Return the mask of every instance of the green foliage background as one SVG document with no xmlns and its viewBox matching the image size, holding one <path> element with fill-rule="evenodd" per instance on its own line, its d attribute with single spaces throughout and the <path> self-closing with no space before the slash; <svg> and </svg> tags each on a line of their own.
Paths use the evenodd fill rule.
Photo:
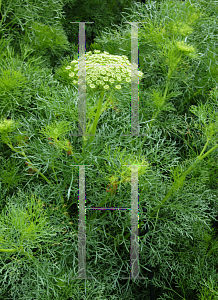
<svg viewBox="0 0 218 300">
<path fill-rule="evenodd" d="M 149 299 L 149 280 L 123 281 L 121 277 L 130 275 L 130 232 L 131 216 L 129 211 L 86 211 L 87 276 L 93 276 L 96 280 L 73 280 L 69 278 L 77 276 L 78 266 L 78 168 L 70 166 L 77 162 L 95 166 L 86 168 L 86 205 L 94 207 L 129 207 L 131 194 L 130 175 L 124 164 L 149 162 L 149 168 L 140 169 L 139 184 L 139 214 L 140 276 L 148 277 L 148 266 L 152 264 L 154 275 L 155 299 L 217 299 L 218 294 L 217 253 L 218 246 L 217 227 L 218 166 L 217 161 L 218 134 L 217 51 L 217 23 L 218 7 L 216 1 L 170 1 L 148 1 L 144 3 L 133 1 L 105 1 L 93 0 L 89 1 L 61 0 L 48 1 L 30 0 L 1 0 L 0 5 L 0 145 L 0 299 Z M 66 68 L 72 60 L 78 59 L 78 24 L 69 23 L 80 21 L 95 22 L 86 26 L 86 51 L 98 49 L 114 55 L 126 55 L 131 62 L 131 26 L 123 22 L 141 21 L 138 32 L 139 48 L 139 69 L 145 74 L 139 85 L 139 120 L 141 137 L 123 136 L 130 133 L 130 89 L 126 87 L 103 99 L 110 103 L 100 116 L 91 152 L 85 147 L 83 138 L 74 136 L 78 127 L 78 91 L 72 83 Z M 87 95 L 87 115 L 96 114 L 99 97 L 97 93 Z M 147 208 L 146 214 L 141 208 Z"/>
</svg>

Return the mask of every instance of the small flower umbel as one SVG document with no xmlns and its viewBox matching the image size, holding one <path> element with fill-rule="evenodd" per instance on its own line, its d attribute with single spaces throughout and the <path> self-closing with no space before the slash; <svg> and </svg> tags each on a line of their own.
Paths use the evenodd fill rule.
<svg viewBox="0 0 218 300">
<path fill-rule="evenodd" d="M 11 133 L 15 130 L 16 130 L 19 124 L 18 123 L 11 119 L 7 120 L 9 119 L 5 119 L 1 121 L 0 122 L 0 136 L 2 141 L 7 144 L 8 142 L 9 144 L 10 140 L 8 136 L 9 133 Z"/>
<path fill-rule="evenodd" d="M 56 121 L 51 124 L 46 126 L 39 131 L 48 138 L 48 139 L 53 141 L 54 142 L 49 142 L 49 144 L 52 144 L 60 150 L 64 150 L 66 151 L 68 155 L 72 155 L 73 159 L 74 157 L 75 162 L 78 162 L 74 155 L 73 154 L 73 149 L 68 139 L 63 139 L 63 137 L 66 133 L 70 131 L 70 122 L 64 121 L 62 121 L 58 122 Z"/>
<path fill-rule="evenodd" d="M 88 130 L 87 134 L 92 134 L 89 141 L 91 143 L 94 139 L 95 134 L 98 121 L 101 114 L 105 108 L 102 109 L 102 105 L 105 92 L 110 90 L 111 94 L 115 90 L 120 90 L 123 85 L 130 84 L 132 76 L 141 80 L 143 73 L 137 70 L 135 65 L 133 63 L 133 69 L 134 71 L 132 75 L 132 66 L 127 56 L 110 55 L 108 52 L 104 51 L 102 54 L 100 50 L 94 50 L 94 54 L 91 51 L 86 53 L 86 62 L 85 66 L 86 76 L 86 80 L 87 92 L 95 92 L 100 91 L 100 97 L 95 115 L 95 118 L 93 123 Z M 69 76 L 71 77 L 73 82 L 76 86 L 81 83 L 82 85 L 82 80 L 78 77 L 79 73 L 79 65 L 77 60 L 73 60 L 66 68 L 69 72 Z M 88 143 L 87 142 L 87 138 L 84 138 L 84 144 Z"/>
<path fill-rule="evenodd" d="M 133 153 L 128 153 L 125 147 L 122 151 L 120 147 L 116 147 L 116 149 L 112 155 L 110 147 L 105 149 L 106 153 L 106 159 L 110 162 L 109 166 L 105 162 L 105 168 L 106 172 L 99 170 L 99 171 L 107 180 L 109 184 L 107 186 L 106 191 L 112 194 L 116 193 L 117 188 L 122 184 L 126 185 L 127 183 L 131 183 L 132 166 L 137 164 L 138 176 L 140 177 L 146 173 L 150 167 L 150 165 L 146 157 L 142 156 L 137 156 Z"/>
</svg>

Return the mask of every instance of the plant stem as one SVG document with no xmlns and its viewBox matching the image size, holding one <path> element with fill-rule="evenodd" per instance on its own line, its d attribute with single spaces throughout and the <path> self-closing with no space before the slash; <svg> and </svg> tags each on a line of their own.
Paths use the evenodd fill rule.
<svg viewBox="0 0 218 300">
<path fill-rule="evenodd" d="M 97 110 L 95 117 L 95 119 L 91 129 L 91 132 L 90 133 L 95 135 L 96 131 L 97 124 L 100 116 L 102 103 L 103 101 L 104 91 L 101 91 L 100 97 Z M 91 136 L 90 141 L 91 143 L 94 139 L 94 136 Z"/>
<path fill-rule="evenodd" d="M 10 142 L 7 143 L 7 144 L 11 149 L 17 153 L 19 153 L 26 158 L 27 161 L 33 166 L 32 162 L 28 159 L 23 151 L 19 151 L 14 148 Z M 41 177 L 43 177 L 46 181 L 47 182 L 51 185 L 53 186 L 53 183 L 52 185 L 51 181 L 48 180 L 46 176 L 43 176 L 45 175 L 41 173 L 38 169 L 34 167 L 34 170 L 39 173 Z"/>
<path fill-rule="evenodd" d="M 169 82 L 172 76 L 172 74 L 177 67 L 178 64 L 182 56 L 182 54 L 181 54 L 175 64 L 173 68 L 171 69 L 170 67 L 169 69 L 167 77 L 167 81 L 163 97 L 163 103 L 162 107 L 164 105 L 166 98 L 169 87 Z M 157 108 L 159 109 L 153 114 L 152 119 L 154 119 L 155 119 L 161 110 L 161 108 Z M 154 120 L 153 120 L 150 122 L 150 126 L 152 124 Z"/>
<path fill-rule="evenodd" d="M 209 142 L 209 140 L 208 138 L 204 147 L 199 156 L 199 159 L 201 157 L 205 150 Z"/>
<path fill-rule="evenodd" d="M 102 103 L 103 103 L 104 92 L 102 89 L 100 93 L 100 98 L 98 104 L 97 110 L 94 121 L 91 128 L 88 133 L 93 134 L 93 136 L 91 136 L 88 143 L 90 144 L 92 143 L 95 137 L 96 130 L 99 118 L 101 114 Z M 87 142 L 85 139 L 84 142 L 84 146 L 85 146 Z M 91 145 L 89 146 L 89 150 L 91 150 Z"/>
<path fill-rule="evenodd" d="M 0 252 L 7 253 L 11 253 L 18 252 L 19 249 L 21 249 L 21 253 L 22 253 L 29 258 L 33 259 L 34 261 L 35 257 L 22 249 L 24 248 L 21 246 L 20 248 L 16 249 L 17 248 L 13 249 L 0 249 Z"/>
<path fill-rule="evenodd" d="M 183 172 L 183 174 L 173 183 L 171 188 L 167 194 L 164 198 L 160 205 L 157 206 L 161 207 L 171 195 L 181 187 L 181 183 L 183 183 L 187 175 L 193 170 L 196 165 L 197 164 L 203 159 L 207 156 L 213 151 L 217 148 L 218 148 L 218 144 L 216 145 L 203 155 L 202 155 L 207 146 L 208 142 L 209 144 L 209 139 L 207 139 L 207 141 L 201 153 L 187 170 Z M 152 212 L 150 216 L 151 218 L 155 213 L 155 211 Z"/>
<path fill-rule="evenodd" d="M 17 252 L 17 249 L 0 249 L 0 252 L 9 253 Z"/>
<path fill-rule="evenodd" d="M 55 176 L 56 183 L 58 184 L 58 182 L 56 174 L 54 168 L 53 164 L 52 167 L 52 169 Z"/>
<path fill-rule="evenodd" d="M 163 97 L 163 102 L 162 106 L 164 105 L 167 93 L 169 86 L 169 81 L 172 74 L 172 72 L 173 71 L 169 70 L 167 81 Z M 157 108 L 159 109 L 153 114 L 152 119 L 156 119 L 157 116 L 161 110 L 161 108 Z M 156 120 L 152 120 L 150 123 L 150 126 L 154 121 Z"/>
<path fill-rule="evenodd" d="M 76 158 L 72 153 L 71 155 L 76 163 L 79 164 L 78 160 Z"/>
</svg>

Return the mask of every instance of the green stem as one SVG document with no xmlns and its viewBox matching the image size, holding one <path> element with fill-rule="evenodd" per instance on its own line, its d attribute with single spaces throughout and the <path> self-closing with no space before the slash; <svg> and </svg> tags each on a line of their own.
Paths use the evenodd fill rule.
<svg viewBox="0 0 218 300">
<path fill-rule="evenodd" d="M 101 109 L 104 95 L 104 91 L 101 91 L 100 97 L 97 110 L 95 117 L 95 118 L 94 122 L 90 131 L 91 131 L 90 133 L 95 135 L 98 121 L 101 113 Z M 94 139 L 94 136 L 91 136 L 90 141 L 91 143 Z"/>
<path fill-rule="evenodd" d="M 0 249 L 0 252 L 7 253 L 11 253 L 18 252 L 19 249 L 21 249 L 21 253 L 22 253 L 29 258 L 33 259 L 34 261 L 35 257 L 22 249 L 24 248 L 21 246 L 20 248 L 14 249 Z"/>
<path fill-rule="evenodd" d="M 169 83 L 172 76 L 172 74 L 177 67 L 178 64 L 182 56 L 182 54 L 181 54 L 176 62 L 176 63 L 173 68 L 174 69 L 169 68 L 168 74 L 167 77 L 167 81 L 163 97 L 163 103 L 162 107 L 164 105 L 166 98 L 169 87 Z M 155 119 L 161 110 L 161 108 L 157 108 L 159 109 L 153 114 L 152 119 L 154 119 Z M 155 120 L 153 120 L 150 123 L 150 127 L 151 125 L 154 121 Z"/>
<path fill-rule="evenodd" d="M 156 118 L 160 111 L 159 108 L 153 115 L 151 119 L 152 119 L 150 123 L 150 129 L 153 122 L 154 122 Z"/>
<path fill-rule="evenodd" d="M 163 97 L 163 103 L 162 107 L 164 105 L 167 93 L 169 86 L 169 81 L 172 74 L 172 72 L 173 71 L 169 70 L 167 81 Z M 161 110 L 161 108 L 157 108 L 159 109 L 154 113 L 152 117 L 152 121 L 150 123 L 150 127 L 152 124 L 155 120 L 157 116 Z"/>
<path fill-rule="evenodd" d="M 28 159 L 23 151 L 19 151 L 14 148 L 10 142 L 7 143 L 7 144 L 11 149 L 17 153 L 18 153 L 25 157 L 28 162 L 33 166 L 32 162 Z M 34 170 L 39 173 L 41 177 L 43 177 L 46 181 L 47 182 L 51 185 L 53 186 L 53 184 L 44 176 L 45 175 L 41 173 L 38 169 L 34 167 Z"/>
<path fill-rule="evenodd" d="M 209 139 L 207 139 L 207 141 L 201 153 L 187 170 L 173 183 L 171 188 L 170 190 L 164 198 L 160 205 L 158 205 L 159 207 L 163 206 L 163 205 L 170 196 L 181 187 L 181 183 L 183 183 L 187 175 L 195 168 L 196 164 L 197 164 L 207 156 L 213 151 L 217 148 L 218 148 L 218 144 L 216 145 L 203 155 L 202 155 L 206 148 L 209 142 Z M 155 211 L 152 212 L 150 216 L 152 219 L 152 217 L 155 213 Z"/>
<path fill-rule="evenodd" d="M 100 93 L 100 98 L 98 104 L 97 110 L 93 124 L 91 128 L 88 133 L 93 134 L 93 136 L 91 136 L 88 143 L 91 144 L 93 141 L 95 137 L 96 131 L 97 126 L 99 118 L 101 114 L 102 103 L 103 103 L 104 92 L 103 89 Z M 84 140 L 84 144 L 86 145 L 87 141 Z M 90 144 L 89 150 L 91 150 L 91 146 Z"/>
<path fill-rule="evenodd" d="M 9 253 L 17 252 L 17 249 L 0 249 L 0 252 Z"/>
<path fill-rule="evenodd" d="M 204 147 L 199 156 L 199 159 L 201 157 L 205 150 L 210 140 L 208 138 Z"/>
<path fill-rule="evenodd" d="M 72 153 L 71 155 L 76 163 L 79 164 L 78 160 L 76 158 Z"/>
<path fill-rule="evenodd" d="M 217 144 L 209 150 L 203 155 L 198 159 L 202 160 L 203 159 L 207 156 L 217 148 L 218 148 L 218 144 Z"/>
<path fill-rule="evenodd" d="M 55 170 L 54 171 L 54 166 L 52 164 L 52 169 L 55 176 L 56 183 L 58 184 L 58 182 Z"/>
</svg>

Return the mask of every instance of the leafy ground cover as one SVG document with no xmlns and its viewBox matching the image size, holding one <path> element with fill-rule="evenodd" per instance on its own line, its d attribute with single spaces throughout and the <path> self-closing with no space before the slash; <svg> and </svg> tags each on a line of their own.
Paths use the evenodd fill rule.
<svg viewBox="0 0 218 300">
<path fill-rule="evenodd" d="M 44 15 L 40 10 L 41 2 L 0 2 L 1 11 L 0 70 L 0 185 L 1 189 L 0 198 L 0 299 L 150 299 L 149 284 L 153 284 L 155 291 L 155 299 L 218 299 L 217 272 L 218 268 L 217 259 L 218 250 L 217 223 L 218 168 L 217 159 L 218 138 L 217 91 L 218 70 L 217 65 L 217 1 L 149 1 L 145 4 L 133 2 L 123 11 L 121 24 L 100 30 L 86 53 L 87 62 L 98 63 L 117 62 L 117 68 L 107 67 L 101 70 L 93 67 L 87 68 L 86 94 L 87 116 L 86 131 L 83 136 L 76 136 L 78 129 L 78 93 L 77 54 L 76 45 L 69 41 L 69 33 L 65 25 L 64 8 L 69 10 L 75 1 L 56 1 L 46 4 Z M 148 278 L 141 280 L 122 280 L 130 275 L 130 233 L 131 215 L 129 210 L 86 211 L 86 274 L 95 279 L 73 279 L 78 274 L 78 217 L 79 211 L 78 194 L 79 168 L 72 165 L 93 165 L 86 167 L 86 207 L 130 207 L 131 185 L 131 171 L 128 165 L 138 164 L 139 200 L 139 254 L 140 276 Z M 125 22 L 141 22 L 138 29 L 139 53 L 139 94 L 139 112 L 140 136 L 130 136 L 131 65 L 131 26 Z M 154 272 L 152 283 L 149 274 L 149 264 Z"/>
</svg>

